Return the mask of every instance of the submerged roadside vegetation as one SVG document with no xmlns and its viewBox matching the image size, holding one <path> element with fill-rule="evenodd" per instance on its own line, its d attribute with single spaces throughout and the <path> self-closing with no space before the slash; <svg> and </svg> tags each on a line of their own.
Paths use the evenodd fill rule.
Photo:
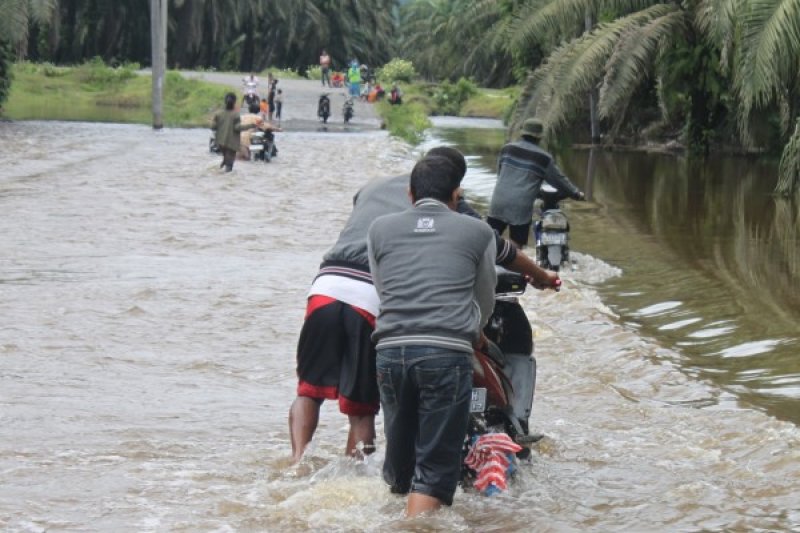
<svg viewBox="0 0 800 533">
<path fill-rule="evenodd" d="M 75 67 L 59 67 L 48 63 L 40 64 L 21 62 L 14 65 L 13 70 L 14 79 L 8 99 L 4 107 L 4 117 L 17 120 L 34 119 L 108 121 L 149 124 L 152 120 L 151 107 L 151 76 L 138 74 L 139 64 L 125 64 L 115 68 L 106 65 L 99 58 Z M 185 78 L 176 72 L 171 71 L 167 73 L 164 97 L 164 123 L 169 126 L 207 126 L 212 112 L 218 108 L 227 89 L 221 85 Z"/>
<path fill-rule="evenodd" d="M 20 62 L 12 65 L 13 83 L 1 116 L 15 120 L 39 119 L 139 123 L 148 125 L 151 121 L 151 77 L 134 63 L 111 67 L 97 57 L 79 66 L 63 67 L 47 63 Z M 516 86 L 502 90 L 481 88 L 463 77 L 456 82 L 430 83 L 419 79 L 410 62 L 394 60 L 378 70 L 378 81 L 388 90 L 396 82 L 403 92 L 403 105 L 390 105 L 385 99 L 376 103 L 378 113 L 389 133 L 413 144 L 420 142 L 431 123 L 428 117 L 432 115 L 447 115 L 507 119 L 518 93 Z M 197 79 L 190 79 L 175 71 L 168 71 L 165 85 L 164 124 L 173 127 L 206 127 L 229 87 Z M 266 68 L 258 74 L 263 77 L 269 72 L 280 78 L 306 78 L 292 69 Z M 308 77 L 313 79 L 314 71 L 309 69 Z"/>
</svg>

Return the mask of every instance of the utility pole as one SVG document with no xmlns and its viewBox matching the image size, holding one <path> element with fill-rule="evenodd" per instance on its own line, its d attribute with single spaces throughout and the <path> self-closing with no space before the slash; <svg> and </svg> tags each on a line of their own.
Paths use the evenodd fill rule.
<svg viewBox="0 0 800 533">
<path fill-rule="evenodd" d="M 167 6 L 168 0 L 150 0 L 151 30 L 152 68 L 152 100 L 153 128 L 157 130 L 163 128 L 163 94 L 166 64 Z"/>
<path fill-rule="evenodd" d="M 597 111 L 597 101 L 599 96 L 597 88 L 592 88 L 589 94 L 590 131 L 592 144 L 598 144 L 600 140 L 600 135 Z M 587 34 L 592 31 L 594 24 L 593 15 L 590 7 L 587 6 L 585 13 L 585 31 Z"/>
</svg>

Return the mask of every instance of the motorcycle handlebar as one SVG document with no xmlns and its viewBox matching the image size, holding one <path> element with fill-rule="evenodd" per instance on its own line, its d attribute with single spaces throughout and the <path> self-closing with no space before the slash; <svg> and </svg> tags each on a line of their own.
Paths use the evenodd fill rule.
<svg viewBox="0 0 800 533">
<path fill-rule="evenodd" d="M 562 286 L 562 281 L 560 278 L 556 278 L 551 285 L 548 286 L 541 283 L 536 283 L 532 276 L 526 275 L 525 280 L 531 285 L 536 288 L 541 290 L 548 289 L 552 289 L 557 292 L 559 292 Z"/>
</svg>

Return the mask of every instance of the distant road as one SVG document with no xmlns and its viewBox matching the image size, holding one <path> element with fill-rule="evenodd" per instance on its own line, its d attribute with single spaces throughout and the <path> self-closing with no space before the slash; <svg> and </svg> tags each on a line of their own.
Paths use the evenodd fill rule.
<svg viewBox="0 0 800 533">
<path fill-rule="evenodd" d="M 342 113 L 342 105 L 345 100 L 346 89 L 322 88 L 320 81 L 300 79 L 279 79 L 278 88 L 283 90 L 284 103 L 283 105 L 281 127 L 287 131 L 359 131 L 380 129 L 381 120 L 376 113 L 372 104 L 356 101 L 355 106 L 355 115 L 349 124 L 345 126 Z M 243 85 L 242 81 L 247 73 L 235 74 L 231 73 L 182 71 L 182 75 L 228 86 L 241 98 Z M 332 114 L 325 126 L 317 117 L 317 102 L 323 91 L 328 92 L 330 97 Z M 260 77 L 259 94 L 266 97 L 266 77 Z"/>
</svg>

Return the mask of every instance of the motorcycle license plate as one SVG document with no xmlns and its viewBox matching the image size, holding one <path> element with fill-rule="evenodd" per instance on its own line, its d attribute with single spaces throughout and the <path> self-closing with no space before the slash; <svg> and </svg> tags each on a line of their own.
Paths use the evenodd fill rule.
<svg viewBox="0 0 800 533">
<path fill-rule="evenodd" d="M 483 412 L 486 406 L 487 388 L 473 388 L 472 393 L 470 405 L 470 412 L 475 413 Z"/>
<path fill-rule="evenodd" d="M 249 148 L 250 151 L 260 151 L 263 149 L 263 145 L 250 145 Z"/>
<path fill-rule="evenodd" d="M 567 241 L 567 233 L 541 233 L 541 241 L 543 245 L 566 245 Z"/>
</svg>

